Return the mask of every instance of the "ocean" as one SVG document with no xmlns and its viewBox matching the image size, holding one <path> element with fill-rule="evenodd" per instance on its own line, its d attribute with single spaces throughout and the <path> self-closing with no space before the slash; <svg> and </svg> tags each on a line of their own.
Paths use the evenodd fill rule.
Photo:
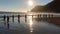
<svg viewBox="0 0 60 34">
<path fill-rule="evenodd" d="M 0 18 L 0 32 L 1 34 L 60 34 L 60 27 L 59 27 L 60 25 L 58 26 L 58 25 L 49 22 L 47 20 L 50 20 L 48 18 L 46 18 L 47 20 L 46 21 L 43 19 L 41 20 L 39 19 L 38 21 L 37 18 L 36 19 L 35 18 L 32 18 L 32 16 L 27 16 L 27 19 L 25 19 L 25 17 L 20 17 L 19 22 L 18 22 L 18 17 L 14 17 L 14 21 L 12 17 L 9 18 L 9 22 L 7 22 L 7 17 L 5 22 L 3 18 Z M 7 16 L 8 15 L 9 16 L 13 15 L 13 14 L 0 14 L 0 16 L 6 15 Z M 14 14 L 14 15 L 20 15 L 20 14 Z M 50 18 L 51 19 L 51 18 Z M 54 21 L 54 20 L 53 20 Z"/>
</svg>

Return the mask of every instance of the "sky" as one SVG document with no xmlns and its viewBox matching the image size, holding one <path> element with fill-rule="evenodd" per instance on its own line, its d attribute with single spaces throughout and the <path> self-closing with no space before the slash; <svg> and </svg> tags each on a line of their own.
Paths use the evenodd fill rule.
<svg viewBox="0 0 60 34">
<path fill-rule="evenodd" d="M 43 5 L 43 6 L 51 2 L 52 1 L 54 0 L 0 0 L 0 11 L 8 11 L 17 12 L 21 12 L 31 9 L 37 5 Z M 33 5 L 31 6 L 29 6 L 28 1 L 32 1 Z"/>
</svg>

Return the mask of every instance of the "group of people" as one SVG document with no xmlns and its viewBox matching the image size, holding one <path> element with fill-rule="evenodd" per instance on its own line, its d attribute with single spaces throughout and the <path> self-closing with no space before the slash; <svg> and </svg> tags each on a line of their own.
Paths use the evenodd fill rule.
<svg viewBox="0 0 60 34">
<path fill-rule="evenodd" d="M 7 22 L 8 24 L 10 17 L 9 19 L 10 16 L 6 16 L 4 14 L 4 22 L 5 20 L 5 23 L 7 18 Z M 20 15 L 18 15 L 18 22 L 20 22 Z M 12 17 L 13 23 L 14 21 L 14 15 L 11 16 Z"/>
<path fill-rule="evenodd" d="M 7 29 L 9 29 L 9 22 L 10 16 L 8 16 L 4 15 L 4 24 L 6 25 L 7 23 Z M 18 21 L 20 24 L 20 15 L 18 15 Z M 14 15 L 12 15 L 12 19 L 14 23 Z"/>
</svg>

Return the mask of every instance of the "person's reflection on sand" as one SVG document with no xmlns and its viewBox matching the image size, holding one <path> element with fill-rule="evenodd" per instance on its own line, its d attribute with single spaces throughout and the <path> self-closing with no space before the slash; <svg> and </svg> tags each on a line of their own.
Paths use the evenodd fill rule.
<svg viewBox="0 0 60 34">
<path fill-rule="evenodd" d="M 4 22 L 4 26 L 6 26 L 6 22 Z"/>
<path fill-rule="evenodd" d="M 7 24 L 7 29 L 9 29 L 9 21 Z"/>
<path fill-rule="evenodd" d="M 4 27 L 6 24 L 6 16 L 4 14 Z"/>
<path fill-rule="evenodd" d="M 12 15 L 12 20 L 14 23 L 14 15 Z"/>
<path fill-rule="evenodd" d="M 7 29 L 9 29 L 9 16 L 7 16 Z"/>
</svg>

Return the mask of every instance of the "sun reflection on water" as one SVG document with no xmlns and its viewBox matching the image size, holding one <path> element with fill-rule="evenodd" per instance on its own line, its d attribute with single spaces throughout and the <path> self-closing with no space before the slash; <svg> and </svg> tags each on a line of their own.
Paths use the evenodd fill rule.
<svg viewBox="0 0 60 34">
<path fill-rule="evenodd" d="M 27 17 L 29 18 L 29 24 L 30 32 L 33 32 L 33 25 L 32 16 Z M 32 15 L 32 14 L 31 13 L 31 15 Z"/>
</svg>

